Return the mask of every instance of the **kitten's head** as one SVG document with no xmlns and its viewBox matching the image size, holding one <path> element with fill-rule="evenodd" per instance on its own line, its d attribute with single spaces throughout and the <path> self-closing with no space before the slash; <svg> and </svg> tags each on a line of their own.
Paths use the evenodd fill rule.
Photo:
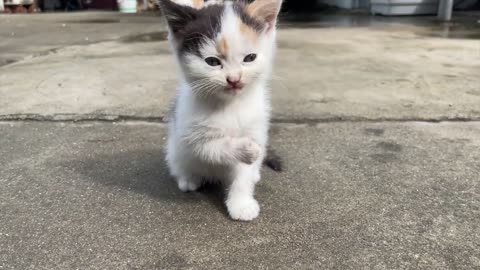
<svg viewBox="0 0 480 270">
<path fill-rule="evenodd" d="M 230 98 L 248 90 L 255 82 L 269 74 L 275 46 L 275 24 L 282 0 L 256 0 L 249 4 L 242 1 L 231 1 L 211 0 L 206 2 L 199 0 L 159 0 L 168 23 L 170 32 L 170 39 L 175 50 L 183 73 L 185 78 L 195 92 L 200 95 L 207 96 L 214 95 L 221 98 Z"/>
</svg>

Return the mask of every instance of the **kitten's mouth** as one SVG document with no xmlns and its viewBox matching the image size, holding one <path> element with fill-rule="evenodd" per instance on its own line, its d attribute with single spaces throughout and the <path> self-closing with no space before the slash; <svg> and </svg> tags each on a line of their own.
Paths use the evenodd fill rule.
<svg viewBox="0 0 480 270">
<path fill-rule="evenodd" d="M 231 91 L 236 92 L 241 90 L 244 86 L 244 84 L 242 83 L 238 83 L 234 85 L 228 85 L 224 88 L 228 91 Z"/>
</svg>

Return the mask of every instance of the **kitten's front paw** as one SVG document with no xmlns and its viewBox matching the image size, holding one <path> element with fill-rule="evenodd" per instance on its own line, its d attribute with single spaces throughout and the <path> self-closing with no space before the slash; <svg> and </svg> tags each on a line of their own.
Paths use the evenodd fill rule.
<svg viewBox="0 0 480 270">
<path fill-rule="evenodd" d="M 241 199 L 236 199 L 227 201 L 227 207 L 230 217 L 235 220 L 246 221 L 250 221 L 256 218 L 259 214 L 260 208 L 258 203 L 255 199 L 251 198 L 245 198 Z"/>
<path fill-rule="evenodd" d="M 256 142 L 249 138 L 239 138 L 239 141 L 237 151 L 237 156 L 238 160 L 242 162 L 247 164 L 251 164 L 258 159 L 261 150 L 259 145 Z"/>
</svg>

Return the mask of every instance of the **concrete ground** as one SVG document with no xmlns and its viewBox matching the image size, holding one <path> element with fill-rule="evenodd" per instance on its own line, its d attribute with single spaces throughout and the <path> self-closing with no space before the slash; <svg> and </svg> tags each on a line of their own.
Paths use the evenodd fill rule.
<svg viewBox="0 0 480 270">
<path fill-rule="evenodd" d="M 233 222 L 225 215 L 222 187 L 208 186 L 195 193 L 181 194 L 169 177 L 164 163 L 165 113 L 175 87 L 175 74 L 162 20 L 158 15 L 123 15 L 112 13 L 77 13 L 19 16 L 0 16 L 0 253 L 0 269 L 386 269 L 480 269 L 480 53 L 479 26 L 474 24 L 463 35 L 456 32 L 461 24 L 438 25 L 425 16 L 415 21 L 376 19 L 354 16 L 343 16 L 305 23 L 282 21 L 273 91 L 274 113 L 270 144 L 283 158 L 286 168 L 281 174 L 265 168 L 256 196 L 262 207 L 260 217 L 251 223 Z"/>
</svg>

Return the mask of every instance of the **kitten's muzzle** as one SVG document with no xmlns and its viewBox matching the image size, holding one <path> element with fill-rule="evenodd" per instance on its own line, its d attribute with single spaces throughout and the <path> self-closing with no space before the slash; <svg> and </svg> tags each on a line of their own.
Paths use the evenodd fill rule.
<svg viewBox="0 0 480 270">
<path fill-rule="evenodd" d="M 228 76 L 226 79 L 227 83 L 227 87 L 226 88 L 230 90 L 239 90 L 245 85 L 241 82 L 241 78 L 239 77 L 232 77 Z"/>
</svg>

